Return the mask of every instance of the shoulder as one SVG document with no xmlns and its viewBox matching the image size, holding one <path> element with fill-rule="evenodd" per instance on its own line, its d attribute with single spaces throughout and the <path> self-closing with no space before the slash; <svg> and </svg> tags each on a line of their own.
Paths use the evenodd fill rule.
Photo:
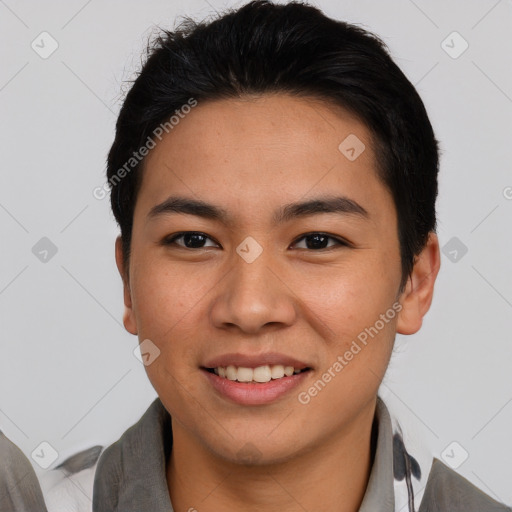
<svg viewBox="0 0 512 512">
<path fill-rule="evenodd" d="M 44 501 L 41 489 L 35 472 L 30 462 L 18 446 L 15 444 L 0 431 L 0 511 L 21 510 L 33 510 L 46 511 Z"/>
<path fill-rule="evenodd" d="M 150 451 L 151 439 L 157 437 L 159 427 L 167 414 L 160 401 L 156 399 L 148 408 L 144 415 L 124 432 L 119 439 L 106 447 L 95 446 L 71 456 L 53 470 L 44 475 L 41 484 L 49 512 L 91 512 L 97 505 L 98 495 L 102 500 L 102 510 L 116 510 L 117 493 L 113 493 L 112 490 L 121 488 L 125 479 L 125 466 L 128 460 L 137 465 L 147 457 Z M 132 476 L 129 472 L 128 479 Z"/>
<path fill-rule="evenodd" d="M 419 511 L 421 512 L 512 512 L 512 508 L 508 507 L 504 504 L 500 503 L 489 496 L 462 476 L 438 459 L 434 457 Z"/>
</svg>

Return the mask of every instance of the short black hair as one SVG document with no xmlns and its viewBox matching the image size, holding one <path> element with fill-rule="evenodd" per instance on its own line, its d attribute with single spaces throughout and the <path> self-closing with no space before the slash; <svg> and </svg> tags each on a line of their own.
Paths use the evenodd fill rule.
<svg viewBox="0 0 512 512">
<path fill-rule="evenodd" d="M 392 59 L 386 45 L 378 36 L 355 25 L 327 17 L 316 7 L 297 1 L 279 5 L 265 0 L 255 0 L 237 9 L 228 10 L 212 20 L 199 22 L 186 17 L 174 31 L 162 29 L 154 40 L 148 44 L 146 60 L 126 96 L 116 123 L 116 135 L 107 159 L 107 177 L 111 190 L 111 207 L 120 227 L 125 263 L 129 261 L 134 210 L 145 161 L 139 153 L 162 123 L 170 125 L 169 119 L 190 103 L 280 92 L 326 101 L 356 115 L 370 131 L 377 164 L 377 174 L 390 191 L 397 211 L 403 287 L 412 270 L 415 258 L 425 246 L 430 232 L 436 229 L 435 203 L 438 191 L 439 147 L 423 103 L 417 91 Z"/>
</svg>

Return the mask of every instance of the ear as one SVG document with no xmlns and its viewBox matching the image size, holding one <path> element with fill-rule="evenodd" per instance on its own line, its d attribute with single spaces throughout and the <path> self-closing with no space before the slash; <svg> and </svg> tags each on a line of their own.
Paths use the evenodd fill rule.
<svg viewBox="0 0 512 512">
<path fill-rule="evenodd" d="M 436 234 L 431 231 L 426 245 L 422 251 L 416 258 L 411 274 L 409 277 L 404 290 L 400 296 L 399 301 L 403 308 L 399 313 L 396 328 L 398 333 L 407 335 L 416 333 L 421 327 L 423 318 L 429 309 L 432 301 L 433 296 L 434 284 L 438 274 L 440 266 L 440 252 L 438 238 Z"/>
<path fill-rule="evenodd" d="M 117 267 L 123 282 L 123 293 L 125 310 L 123 316 L 123 323 L 126 330 L 132 334 L 137 335 L 137 328 L 135 315 L 133 310 L 133 306 L 129 281 L 129 274 L 128 269 L 125 264 L 122 247 L 122 240 L 120 236 L 118 236 L 115 245 L 115 258 Z"/>
</svg>

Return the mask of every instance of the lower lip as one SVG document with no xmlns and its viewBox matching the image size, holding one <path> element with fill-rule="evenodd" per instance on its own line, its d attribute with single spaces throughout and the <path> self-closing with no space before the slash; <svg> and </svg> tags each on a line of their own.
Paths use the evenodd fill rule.
<svg viewBox="0 0 512 512">
<path fill-rule="evenodd" d="M 301 384 L 307 377 L 311 370 L 305 371 L 291 376 L 273 380 L 266 383 L 242 383 L 237 381 L 233 381 L 202 369 L 202 371 L 212 385 L 220 394 L 241 405 L 261 405 L 270 403 L 282 397 Z"/>
</svg>

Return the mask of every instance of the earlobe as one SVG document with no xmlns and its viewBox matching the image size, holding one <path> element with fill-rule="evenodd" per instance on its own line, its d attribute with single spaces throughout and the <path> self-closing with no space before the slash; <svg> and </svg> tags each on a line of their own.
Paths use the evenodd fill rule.
<svg viewBox="0 0 512 512">
<path fill-rule="evenodd" d="M 422 251 L 416 258 L 412 272 L 408 279 L 404 290 L 399 299 L 402 306 L 397 322 L 397 332 L 406 335 L 415 333 L 421 328 L 423 317 L 428 311 L 432 301 L 435 281 L 439 272 L 440 264 L 440 254 L 438 238 L 436 234 L 432 232 L 429 236 L 427 243 Z"/>
<path fill-rule="evenodd" d="M 123 283 L 123 294 L 124 304 L 123 323 L 126 330 L 132 334 L 137 335 L 137 328 L 130 288 L 128 267 L 126 269 L 122 247 L 122 240 L 120 236 L 118 236 L 115 245 L 115 254 L 116 264 Z"/>
</svg>

